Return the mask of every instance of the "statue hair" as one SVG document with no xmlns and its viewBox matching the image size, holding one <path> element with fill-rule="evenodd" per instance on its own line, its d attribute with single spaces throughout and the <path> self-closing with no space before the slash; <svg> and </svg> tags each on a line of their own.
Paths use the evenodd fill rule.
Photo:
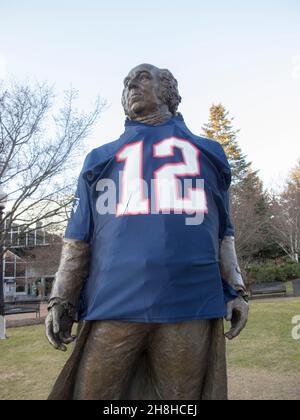
<svg viewBox="0 0 300 420">
<path fill-rule="evenodd" d="M 174 115 L 176 115 L 178 107 L 181 101 L 181 97 L 178 90 L 178 82 L 170 71 L 166 69 L 160 69 L 161 89 L 161 98 L 163 102 L 167 104 L 170 112 Z"/>
</svg>

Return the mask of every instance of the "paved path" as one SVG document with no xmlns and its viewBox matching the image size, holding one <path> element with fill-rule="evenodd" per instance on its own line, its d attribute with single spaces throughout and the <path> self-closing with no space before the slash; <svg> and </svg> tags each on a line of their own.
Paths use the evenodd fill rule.
<svg viewBox="0 0 300 420">
<path fill-rule="evenodd" d="M 235 400 L 300 400 L 300 378 L 298 372 L 293 373 L 289 372 L 285 373 L 280 371 L 276 372 L 261 368 L 241 368 L 233 367 L 229 369 L 229 393 L 230 399 Z"/>
<path fill-rule="evenodd" d="M 42 303 L 40 309 L 40 318 L 36 318 L 36 317 L 35 313 L 21 314 L 7 315 L 6 318 L 6 324 L 7 328 L 11 328 L 14 327 L 31 325 L 44 323 L 45 318 L 47 314 L 47 304 Z"/>
</svg>

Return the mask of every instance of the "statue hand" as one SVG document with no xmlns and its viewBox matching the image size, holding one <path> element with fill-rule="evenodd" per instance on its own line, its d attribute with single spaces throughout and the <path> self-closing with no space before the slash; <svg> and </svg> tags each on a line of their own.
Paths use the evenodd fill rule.
<svg viewBox="0 0 300 420">
<path fill-rule="evenodd" d="M 74 341 L 76 337 L 71 335 L 74 317 L 72 315 L 72 310 L 71 305 L 57 299 L 51 304 L 50 302 L 49 311 L 45 322 L 46 332 L 46 336 L 51 345 L 57 350 L 66 351 L 67 349 L 66 345 Z"/>
<path fill-rule="evenodd" d="M 226 320 L 231 322 L 231 329 L 224 335 L 230 340 L 231 340 L 237 337 L 245 327 L 247 323 L 248 319 L 249 307 L 248 303 L 241 297 L 237 297 L 237 298 L 231 301 L 227 305 L 227 315 Z"/>
</svg>

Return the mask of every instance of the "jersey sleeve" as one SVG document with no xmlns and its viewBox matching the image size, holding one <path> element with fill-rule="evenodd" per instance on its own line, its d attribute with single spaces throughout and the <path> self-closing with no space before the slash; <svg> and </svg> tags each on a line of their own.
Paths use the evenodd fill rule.
<svg viewBox="0 0 300 420">
<path fill-rule="evenodd" d="M 74 239 L 83 241 L 89 243 L 91 239 L 93 231 L 93 218 L 91 204 L 91 200 L 89 192 L 89 186 L 84 176 L 83 177 L 84 172 L 85 164 L 79 176 L 79 177 L 70 217 L 65 233 L 65 239 Z"/>
<path fill-rule="evenodd" d="M 222 239 L 226 236 L 234 236 L 234 229 L 231 212 L 230 205 L 230 190 L 232 175 L 230 165 L 228 161 L 222 146 L 220 145 L 220 154 L 222 158 L 223 165 L 221 167 L 221 172 L 222 186 L 221 193 L 223 202 L 224 214 L 223 220 L 223 224 L 220 231 L 220 239 Z"/>
<path fill-rule="evenodd" d="M 224 194 L 224 199 L 226 211 L 226 222 L 224 232 L 224 236 L 234 236 L 235 232 L 234 231 L 234 226 L 233 226 L 231 213 L 230 206 L 230 194 L 229 190 L 226 190 Z"/>
<path fill-rule="evenodd" d="M 224 297 L 225 304 L 237 298 L 239 295 L 230 285 L 228 282 L 223 279 L 222 280 L 222 281 Z"/>
</svg>

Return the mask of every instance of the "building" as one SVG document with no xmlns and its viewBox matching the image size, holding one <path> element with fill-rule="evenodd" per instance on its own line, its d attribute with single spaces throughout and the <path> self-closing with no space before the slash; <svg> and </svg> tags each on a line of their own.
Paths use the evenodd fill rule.
<svg viewBox="0 0 300 420">
<path fill-rule="evenodd" d="M 35 231 L 24 233 L 19 225 L 13 224 L 8 234 L 5 244 L 6 251 L 4 255 L 3 273 L 4 275 L 4 294 L 6 300 L 25 299 L 38 297 L 45 300 L 50 294 L 54 277 L 58 267 L 60 258 L 62 243 L 61 237 L 49 233 L 39 225 Z"/>
</svg>

